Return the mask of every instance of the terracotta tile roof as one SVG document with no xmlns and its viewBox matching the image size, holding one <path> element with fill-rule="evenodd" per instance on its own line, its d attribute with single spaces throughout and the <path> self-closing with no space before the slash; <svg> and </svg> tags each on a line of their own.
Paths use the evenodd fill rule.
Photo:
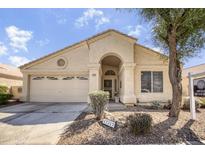
<svg viewBox="0 0 205 154">
<path fill-rule="evenodd" d="M 21 74 L 20 69 L 6 64 L 0 64 L 0 76 L 3 75 L 16 77 L 21 78 L 23 77 L 22 72 Z"/>
</svg>

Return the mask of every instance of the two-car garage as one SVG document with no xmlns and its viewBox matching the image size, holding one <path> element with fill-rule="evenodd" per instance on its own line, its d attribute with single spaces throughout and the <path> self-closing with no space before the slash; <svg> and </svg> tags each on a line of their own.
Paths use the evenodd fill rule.
<svg viewBox="0 0 205 154">
<path fill-rule="evenodd" d="M 33 102 L 87 102 L 88 96 L 88 77 L 86 76 L 40 76 L 35 75 L 30 77 L 30 101 Z"/>
</svg>

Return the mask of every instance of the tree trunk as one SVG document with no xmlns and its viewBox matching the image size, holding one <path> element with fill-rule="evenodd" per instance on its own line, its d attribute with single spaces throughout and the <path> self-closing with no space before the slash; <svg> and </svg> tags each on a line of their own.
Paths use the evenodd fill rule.
<svg viewBox="0 0 205 154">
<path fill-rule="evenodd" d="M 169 77 L 172 87 L 172 102 L 171 109 L 169 113 L 169 116 L 172 117 L 178 117 L 180 112 L 181 103 L 182 99 L 182 92 L 181 75 L 182 71 L 181 69 L 181 65 L 179 59 L 178 55 L 177 57 L 176 40 L 176 34 L 174 30 L 172 30 L 170 34 L 169 36 L 168 34 L 168 39 L 170 52 L 169 53 Z"/>
</svg>

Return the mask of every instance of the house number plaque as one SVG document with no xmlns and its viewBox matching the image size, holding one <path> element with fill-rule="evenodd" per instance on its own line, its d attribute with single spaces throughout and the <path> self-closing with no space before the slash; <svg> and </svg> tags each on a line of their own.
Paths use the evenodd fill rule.
<svg viewBox="0 0 205 154">
<path fill-rule="evenodd" d="M 103 119 L 102 123 L 107 126 L 113 128 L 117 127 L 116 126 L 116 122 L 106 119 Z"/>
</svg>

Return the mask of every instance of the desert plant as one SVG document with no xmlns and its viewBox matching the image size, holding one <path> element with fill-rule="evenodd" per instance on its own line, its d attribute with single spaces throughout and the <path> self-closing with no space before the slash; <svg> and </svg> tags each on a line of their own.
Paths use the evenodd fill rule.
<svg viewBox="0 0 205 154">
<path fill-rule="evenodd" d="M 145 20 L 151 24 L 152 32 L 153 39 L 157 46 L 161 48 L 164 53 L 170 57 L 161 56 L 165 59 L 169 58 L 168 62 L 169 64 L 169 77 L 172 88 L 172 99 L 171 108 L 169 114 L 170 117 L 178 117 L 180 112 L 181 105 L 182 99 L 182 67 L 183 62 L 189 58 L 195 56 L 204 48 L 205 44 L 205 34 L 204 36 L 205 28 L 204 20 L 205 18 L 205 9 L 201 8 L 200 9 L 196 8 L 145 8 L 141 9 L 128 9 L 128 11 L 138 14 L 137 18 L 141 15 Z"/>
<path fill-rule="evenodd" d="M 0 94 L 4 94 L 8 93 L 8 87 L 6 86 L 0 85 Z"/>
<path fill-rule="evenodd" d="M 205 108 L 205 98 L 199 98 L 200 100 L 200 106 L 201 108 Z"/>
<path fill-rule="evenodd" d="M 143 113 L 137 113 L 133 115 L 130 115 L 127 119 L 127 124 L 131 132 L 135 134 L 135 135 L 144 134 L 150 132 L 152 125 L 152 118 L 149 114 Z"/>
<path fill-rule="evenodd" d="M 12 95 L 10 94 L 0 94 L 0 104 L 5 104 L 8 100 L 12 98 Z"/>
<path fill-rule="evenodd" d="M 95 115 L 97 120 L 100 120 L 102 117 L 104 113 L 107 102 L 108 104 L 109 98 L 109 92 L 104 92 L 106 91 L 98 90 L 100 91 L 96 91 L 89 93 L 89 95 L 91 102 L 91 106 Z"/>
<path fill-rule="evenodd" d="M 190 110 L 190 99 L 188 96 L 187 98 L 183 98 L 182 107 L 182 109 L 186 110 Z M 197 110 L 200 106 L 201 102 L 199 99 L 195 98 L 195 107 Z"/>
<path fill-rule="evenodd" d="M 163 107 L 162 102 L 158 101 L 153 101 L 152 103 L 151 101 L 151 105 L 150 108 L 153 109 L 163 109 Z"/>
<path fill-rule="evenodd" d="M 166 109 L 170 110 L 171 108 L 171 102 L 172 104 L 171 100 L 168 100 L 165 104 L 163 108 Z"/>
</svg>

